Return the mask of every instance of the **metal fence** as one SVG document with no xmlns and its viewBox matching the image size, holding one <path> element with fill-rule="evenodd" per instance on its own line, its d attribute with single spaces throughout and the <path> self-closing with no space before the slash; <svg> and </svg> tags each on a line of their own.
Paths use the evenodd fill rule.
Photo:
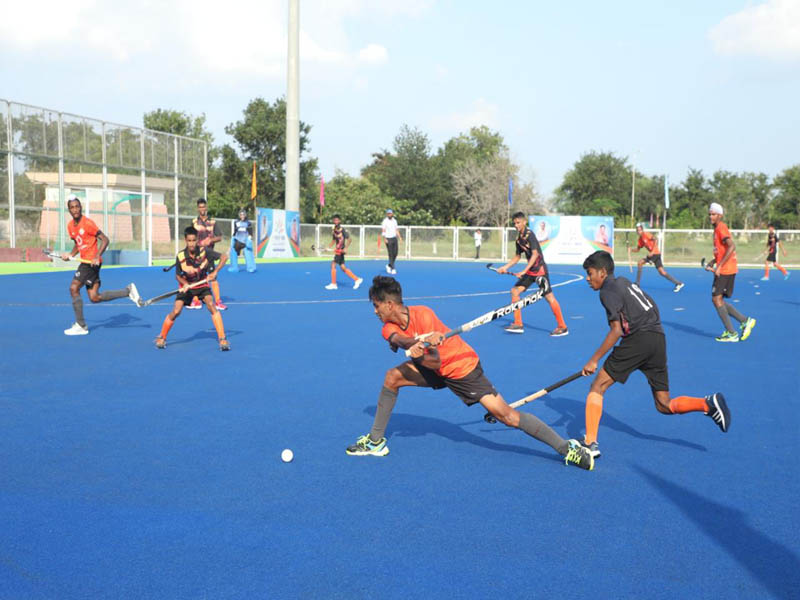
<svg viewBox="0 0 800 600">
<path fill-rule="evenodd" d="M 153 256 L 174 254 L 180 241 L 181 220 L 196 214 L 196 198 L 206 196 L 208 148 L 205 141 L 105 121 L 0 99 L 0 247 L 22 248 L 51 247 L 62 250 L 72 247 L 66 236 L 66 198 L 73 193 L 83 200 L 84 210 L 109 237 L 111 250 L 137 251 L 148 264 Z"/>
</svg>

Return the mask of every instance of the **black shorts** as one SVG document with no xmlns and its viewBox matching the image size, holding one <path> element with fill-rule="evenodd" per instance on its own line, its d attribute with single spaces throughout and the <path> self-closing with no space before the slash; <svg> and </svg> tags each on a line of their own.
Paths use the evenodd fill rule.
<svg viewBox="0 0 800 600">
<path fill-rule="evenodd" d="M 345 254 L 343 253 L 341 254 L 335 254 L 333 258 L 333 262 L 338 265 L 344 265 L 345 263 Z"/>
<path fill-rule="evenodd" d="M 430 388 L 437 389 L 448 388 L 454 393 L 468 406 L 476 404 L 486 395 L 497 395 L 498 393 L 484 373 L 480 362 L 478 362 L 474 369 L 464 377 L 459 379 L 445 378 L 432 370 L 421 366 L 415 365 Z"/>
<path fill-rule="evenodd" d="M 94 265 L 83 263 L 81 263 L 75 272 L 73 278 L 78 280 L 81 284 L 86 286 L 87 289 L 91 288 L 96 284 L 100 284 L 100 276 L 99 276 L 101 265 Z"/>
<path fill-rule="evenodd" d="M 712 296 L 722 295 L 728 299 L 733 295 L 735 274 L 730 274 L 728 275 L 720 275 L 714 277 L 712 285 Z"/>
<path fill-rule="evenodd" d="M 773 262 L 773 263 L 777 262 L 777 254 L 776 252 L 772 252 L 767 255 L 766 261 L 769 262 Z"/>
<path fill-rule="evenodd" d="M 644 259 L 645 263 L 649 263 L 653 265 L 657 268 L 663 268 L 662 259 L 660 254 L 651 254 Z"/>
<path fill-rule="evenodd" d="M 552 293 L 552 289 L 550 285 L 549 275 L 546 271 L 540 275 L 534 276 L 527 273 L 523 274 L 516 282 L 514 287 L 522 287 L 526 289 L 532 285 L 536 285 L 538 288 L 538 284 L 535 283 L 538 277 L 542 276 L 546 279 L 547 283 L 547 291 L 543 294 L 546 295 Z"/>
<path fill-rule="evenodd" d="M 665 334 L 649 331 L 639 331 L 622 339 L 622 342 L 613 349 L 603 366 L 605 370 L 614 381 L 624 384 L 631 373 L 636 370 L 640 370 L 646 377 L 650 386 L 653 391 L 669 391 Z"/>
<path fill-rule="evenodd" d="M 245 248 L 246 244 L 237 240 L 234 240 L 234 250 L 237 256 L 240 256 L 241 250 Z"/>
<path fill-rule="evenodd" d="M 185 292 L 177 295 L 176 300 L 182 301 L 185 305 L 189 305 L 196 296 L 204 304 L 204 298 L 212 293 L 210 287 L 204 286 L 205 287 L 191 288 Z"/>
</svg>

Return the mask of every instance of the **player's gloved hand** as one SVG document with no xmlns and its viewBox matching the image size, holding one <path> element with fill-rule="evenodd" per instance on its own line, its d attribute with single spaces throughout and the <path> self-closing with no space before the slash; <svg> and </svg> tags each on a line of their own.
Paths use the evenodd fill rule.
<svg viewBox="0 0 800 600">
<path fill-rule="evenodd" d="M 408 349 L 410 353 L 411 358 L 421 358 L 424 354 L 424 342 L 420 340 Z"/>
<path fill-rule="evenodd" d="M 430 346 L 434 347 L 439 345 L 443 342 L 444 338 L 444 334 L 440 332 L 433 332 L 426 334 L 425 340 Z"/>
<path fill-rule="evenodd" d="M 181 294 L 182 293 L 186 293 L 189 289 L 189 283 L 185 284 L 179 288 Z"/>
<path fill-rule="evenodd" d="M 503 274 L 508 272 L 507 268 L 504 266 L 503 266 L 497 269 L 497 271 L 498 273 Z"/>
<path fill-rule="evenodd" d="M 64 261 L 69 261 L 70 259 L 70 254 L 66 253 L 62 253 L 64 254 L 61 254 L 61 259 Z"/>
<path fill-rule="evenodd" d="M 586 376 L 594 373 L 597 369 L 597 360 L 589 360 L 584 366 L 582 370 L 582 375 Z"/>
</svg>

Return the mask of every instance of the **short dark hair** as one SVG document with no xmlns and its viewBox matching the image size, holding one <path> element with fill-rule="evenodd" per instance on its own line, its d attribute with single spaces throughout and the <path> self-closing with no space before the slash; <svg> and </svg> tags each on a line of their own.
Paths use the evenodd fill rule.
<svg viewBox="0 0 800 600">
<path fill-rule="evenodd" d="M 589 268 L 604 269 L 608 275 L 613 275 L 614 271 L 614 262 L 611 254 L 605 251 L 599 250 L 588 256 L 583 263 L 583 269 L 588 270 Z"/>
<path fill-rule="evenodd" d="M 199 206 L 202 204 L 207 204 L 207 200 L 204 198 L 198 198 L 196 202 L 197 206 Z"/>
<path fill-rule="evenodd" d="M 341 218 L 339 214 L 334 214 L 332 217 L 332 219 L 337 219 L 337 218 L 341 220 Z"/>
<path fill-rule="evenodd" d="M 197 236 L 199 234 L 194 226 L 190 225 L 191 226 L 187 226 L 184 230 L 184 237 L 191 235 Z"/>
<path fill-rule="evenodd" d="M 511 216 L 512 220 L 519 218 L 525 219 L 526 218 L 524 213 L 521 211 L 517 211 Z"/>
<path fill-rule="evenodd" d="M 390 300 L 402 305 L 402 288 L 400 284 L 395 278 L 386 276 L 379 275 L 374 277 L 372 285 L 369 290 L 369 299 L 372 301 L 382 302 Z"/>
</svg>

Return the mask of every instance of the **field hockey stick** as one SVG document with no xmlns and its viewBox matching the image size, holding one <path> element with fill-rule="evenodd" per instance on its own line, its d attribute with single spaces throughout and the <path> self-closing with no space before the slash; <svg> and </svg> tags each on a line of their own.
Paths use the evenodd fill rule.
<svg viewBox="0 0 800 600">
<path fill-rule="evenodd" d="M 162 268 L 163 273 L 164 272 L 167 272 L 174 268 L 176 263 L 174 262 L 169 265 Z"/>
<path fill-rule="evenodd" d="M 629 245 L 627 248 L 628 260 L 629 272 L 633 272 L 632 262 L 631 249 Z"/>
<path fill-rule="evenodd" d="M 539 286 L 539 290 L 515 302 L 491 311 L 444 334 L 444 340 L 488 323 L 525 307 L 540 300 L 549 289 L 547 281 L 545 277 L 539 277 L 536 282 Z M 410 348 L 405 351 L 406 357 L 411 355 Z M 425 342 L 423 347 L 427 348 L 431 346 L 429 343 Z M 431 334 L 425 334 L 419 338 L 421 340 Z"/>
<path fill-rule="evenodd" d="M 44 249 L 43 251 L 45 255 L 52 259 L 62 259 L 63 261 L 62 255 L 50 249 Z M 67 262 L 80 262 L 86 264 L 92 264 L 92 260 L 80 258 L 79 257 L 70 255 Z"/>
<path fill-rule="evenodd" d="M 581 370 L 534 393 L 521 399 L 516 401 L 509 405 L 510 407 L 515 409 L 520 407 L 549 393 L 554 390 L 559 388 L 581 377 L 582 375 L 582 370 Z M 482 419 L 488 423 L 494 424 L 498 421 L 496 419 L 491 413 L 487 412 Z"/>
<path fill-rule="evenodd" d="M 168 292 L 157 296 L 142 302 L 140 305 L 141 307 L 147 306 L 164 299 L 180 294 L 183 288 L 179 288 L 179 289 Z M 188 290 L 189 289 L 195 288 L 203 284 L 207 283 L 208 279 L 203 279 L 188 286 Z"/>
<path fill-rule="evenodd" d="M 707 264 L 711 264 L 706 262 L 706 257 L 702 257 L 700 262 L 701 268 L 708 271 L 713 272 L 713 268 L 707 268 Z"/>
<path fill-rule="evenodd" d="M 518 276 L 514 273 L 510 272 L 507 271 L 503 273 L 499 273 L 499 271 L 495 266 L 494 268 L 493 263 L 488 263 L 487 265 L 486 263 L 486 268 L 490 270 L 498 273 L 501 274 L 511 275 L 516 277 Z"/>
<path fill-rule="evenodd" d="M 311 247 L 312 252 L 316 252 L 319 251 L 320 253 L 327 252 L 329 252 L 328 253 L 333 251 L 333 249 L 329 247 L 323 247 L 319 248 L 312 244 Z"/>
</svg>

